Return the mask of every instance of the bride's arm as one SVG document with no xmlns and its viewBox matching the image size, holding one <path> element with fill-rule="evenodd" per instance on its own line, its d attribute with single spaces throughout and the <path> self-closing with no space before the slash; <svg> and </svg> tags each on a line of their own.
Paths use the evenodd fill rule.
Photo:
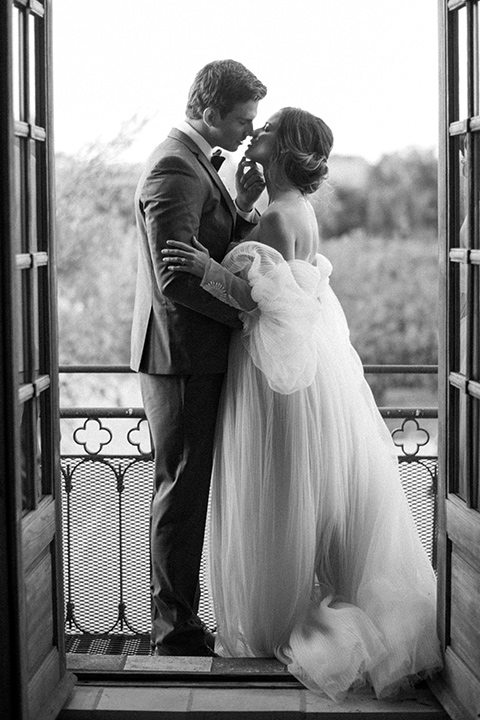
<svg viewBox="0 0 480 720">
<path fill-rule="evenodd" d="M 168 269 L 175 272 L 189 273 L 201 278 L 201 287 L 219 300 L 238 309 L 250 312 L 257 308 L 257 303 L 251 298 L 251 287 L 248 281 L 232 273 L 211 258 L 207 249 L 193 237 L 192 245 L 172 240 L 167 241 L 168 248 L 163 250 L 163 261 L 169 264 Z M 271 247 L 278 251 L 286 261 L 294 258 L 294 238 L 285 221 L 283 214 L 275 208 L 269 208 L 264 214 L 256 228 L 256 232 L 251 233 L 248 239 L 253 240 L 260 236 L 262 243 Z"/>
<path fill-rule="evenodd" d="M 191 245 L 176 241 L 167 241 L 168 249 L 162 250 L 164 262 L 170 263 L 169 270 L 176 272 L 185 272 L 202 278 L 201 287 L 219 300 L 240 310 L 250 312 L 256 309 L 257 303 L 251 298 L 251 288 L 248 281 L 236 276 L 211 258 L 207 249 L 194 237 Z"/>
</svg>

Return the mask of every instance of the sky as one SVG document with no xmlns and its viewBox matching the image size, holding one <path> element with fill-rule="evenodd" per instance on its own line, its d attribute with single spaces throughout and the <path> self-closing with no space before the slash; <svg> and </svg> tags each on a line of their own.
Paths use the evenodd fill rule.
<svg viewBox="0 0 480 720">
<path fill-rule="evenodd" d="M 279 108 L 289 105 L 298 106 L 322 117 L 333 130 L 335 154 L 362 156 L 372 163 L 386 154 L 412 146 L 431 148 L 437 146 L 438 114 L 437 0 L 214 0 L 53 0 L 53 21 L 55 150 L 75 154 L 97 140 L 108 141 L 134 118 L 148 121 L 135 135 L 135 140 L 125 159 L 142 162 L 175 124 L 183 119 L 188 90 L 197 71 L 212 59 L 232 58 L 245 64 L 268 87 L 268 94 L 259 106 L 258 127 Z"/>
</svg>

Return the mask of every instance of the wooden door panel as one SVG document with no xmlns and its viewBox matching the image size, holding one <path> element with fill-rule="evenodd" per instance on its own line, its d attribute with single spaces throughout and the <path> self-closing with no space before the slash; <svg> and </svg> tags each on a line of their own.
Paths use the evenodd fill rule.
<svg viewBox="0 0 480 720">
<path fill-rule="evenodd" d="M 44 555 L 37 558 L 35 566 L 28 571 L 26 579 L 26 603 L 27 651 L 29 676 L 33 676 L 40 665 L 51 651 L 54 635 L 54 617 L 52 597 L 53 586 L 52 581 L 52 559 L 48 546 Z"/>
<path fill-rule="evenodd" d="M 55 534 L 57 510 L 54 499 L 50 496 L 44 497 L 35 513 L 29 514 L 22 520 L 22 539 L 24 566 L 28 569 L 35 560 L 39 552 L 44 548 L 48 547 L 52 540 Z"/>
<path fill-rule="evenodd" d="M 27 695 L 28 703 L 26 717 L 36 720 L 53 720 L 60 711 L 73 685 L 72 677 L 62 669 L 62 662 L 58 649 L 52 648 L 35 673 L 29 678 Z"/>
<path fill-rule="evenodd" d="M 478 512 L 466 507 L 462 501 L 453 494 L 446 501 L 446 513 L 448 530 L 450 539 L 459 546 L 464 548 L 464 552 L 471 556 L 471 561 L 474 565 L 478 565 L 479 561 L 480 541 L 480 518 Z"/>
<path fill-rule="evenodd" d="M 480 715 L 480 540 L 479 481 L 480 313 L 479 299 L 480 243 L 479 221 L 480 185 L 479 0 L 439 0 L 440 94 L 439 209 L 441 336 L 439 362 L 440 376 L 439 497 L 438 577 L 439 581 L 439 629 L 444 648 L 445 662 L 443 673 L 433 688 L 453 720 L 477 720 Z"/>
<path fill-rule="evenodd" d="M 8 680 L 0 682 L 3 696 L 0 715 L 7 720 L 53 720 L 64 702 L 74 681 L 65 668 L 61 550 L 58 382 L 53 187 L 53 157 L 51 111 L 51 0 L 6 0 L 0 4 L 0 94 L 2 101 L 0 144 L 0 290 L 1 294 L 0 325 L 2 443 L 0 465 L 8 481 L 8 488 L 1 492 L 0 520 L 8 530 L 8 543 L 0 546 L 0 570 L 4 587 L 0 588 L 0 616 L 10 618 L 8 630 L 0 636 L 0 656 L 9 666 Z"/>
<path fill-rule="evenodd" d="M 463 557 L 457 546 L 453 546 L 450 563 L 451 567 L 451 580 L 452 594 L 451 598 L 450 647 L 473 673 L 478 673 L 480 666 L 480 645 L 478 641 L 478 630 L 480 626 L 480 604 L 478 600 L 480 596 L 480 570 L 473 567 L 467 559 Z"/>
<path fill-rule="evenodd" d="M 480 683 L 477 676 L 471 671 L 451 649 L 447 648 L 445 654 L 445 664 L 443 677 L 431 685 L 432 689 L 439 700 L 445 708 L 452 720 L 468 720 L 472 718 L 476 719 L 480 710 L 479 702 L 480 694 Z"/>
</svg>

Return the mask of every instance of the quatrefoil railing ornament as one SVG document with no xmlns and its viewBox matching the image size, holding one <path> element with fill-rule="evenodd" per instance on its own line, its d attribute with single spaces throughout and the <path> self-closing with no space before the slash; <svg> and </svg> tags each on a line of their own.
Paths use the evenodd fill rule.
<svg viewBox="0 0 480 720">
<path fill-rule="evenodd" d="M 98 455 L 104 447 L 112 441 L 113 435 L 109 428 L 104 427 L 98 418 L 88 418 L 82 427 L 75 430 L 73 434 L 74 441 L 79 445 L 83 446 L 85 452 L 89 455 Z M 106 438 L 102 443 L 101 438 Z M 95 430 L 95 425 L 97 426 Z"/>
<path fill-rule="evenodd" d="M 140 419 L 136 426 L 130 429 L 127 434 L 127 440 L 132 446 L 136 447 L 139 454 L 143 456 L 151 455 L 151 441 L 148 423 L 146 419 Z"/>
<path fill-rule="evenodd" d="M 392 438 L 396 446 L 401 448 L 405 456 L 414 456 L 418 454 L 420 448 L 426 445 L 430 439 L 429 433 L 423 428 L 421 428 L 418 422 L 415 418 L 406 418 L 403 422 L 401 426 L 392 432 Z M 409 450 L 410 448 L 415 448 L 411 453 Z"/>
</svg>

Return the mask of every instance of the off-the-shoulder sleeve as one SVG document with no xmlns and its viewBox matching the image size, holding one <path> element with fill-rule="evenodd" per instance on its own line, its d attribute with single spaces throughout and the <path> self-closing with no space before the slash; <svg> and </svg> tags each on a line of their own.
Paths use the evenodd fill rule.
<svg viewBox="0 0 480 720">
<path fill-rule="evenodd" d="M 223 264 L 229 271 L 246 273 L 252 300 L 256 303 L 257 311 L 240 315 L 244 324 L 243 342 L 254 363 L 262 372 L 273 390 L 282 394 L 290 394 L 309 386 L 314 380 L 317 365 L 316 336 L 319 321 L 320 309 L 317 291 L 323 279 L 319 270 L 305 262 L 289 263 L 274 249 L 253 240 L 241 244 L 226 256 Z"/>
<path fill-rule="evenodd" d="M 248 281 L 235 275 L 217 262 L 210 258 L 201 283 L 201 287 L 215 297 L 225 303 L 235 308 L 248 312 L 255 310 L 257 306 L 256 302 L 252 298 L 251 291 L 251 287 Z"/>
</svg>

